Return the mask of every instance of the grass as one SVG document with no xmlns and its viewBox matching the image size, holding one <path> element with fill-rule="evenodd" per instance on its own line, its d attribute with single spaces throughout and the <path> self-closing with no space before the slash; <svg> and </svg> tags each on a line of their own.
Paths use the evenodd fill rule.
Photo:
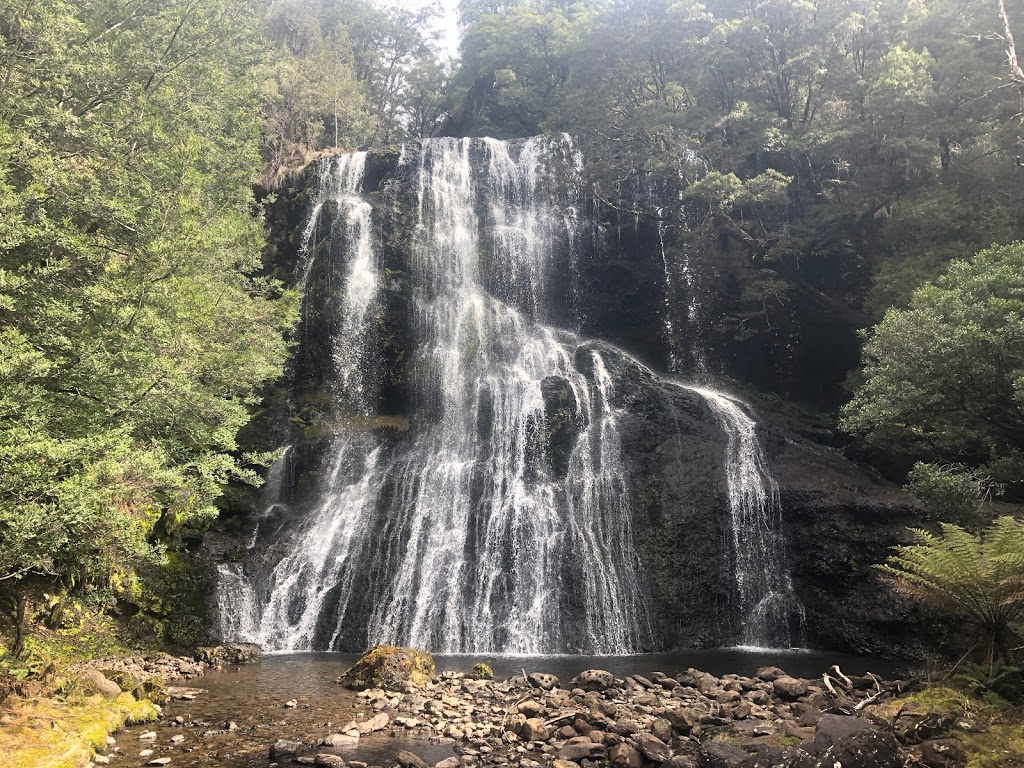
<svg viewBox="0 0 1024 768">
<path fill-rule="evenodd" d="M 888 702 L 872 709 L 875 713 L 891 721 L 900 710 L 923 715 L 933 712 L 963 712 L 963 719 L 968 719 L 977 725 L 977 729 L 967 730 L 955 728 L 950 735 L 964 746 L 967 754 L 966 768 L 1024 768 L 1024 711 L 991 693 L 980 696 L 950 687 L 936 686 Z"/>
<path fill-rule="evenodd" d="M 106 699 L 100 695 L 84 696 L 69 696 L 67 701 L 45 697 L 9 698 L 0 717 L 0 768 L 81 768 L 89 763 L 96 750 L 102 749 L 109 734 L 129 724 L 152 721 L 157 717 L 158 709 L 149 700 L 137 700 L 126 692 L 114 699 Z"/>
</svg>

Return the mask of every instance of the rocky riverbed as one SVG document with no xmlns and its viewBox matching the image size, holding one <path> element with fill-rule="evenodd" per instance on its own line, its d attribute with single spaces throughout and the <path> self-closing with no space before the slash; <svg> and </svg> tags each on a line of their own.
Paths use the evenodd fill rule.
<svg viewBox="0 0 1024 768">
<path fill-rule="evenodd" d="M 420 768 L 657 768 L 836 768 L 878 768 L 910 766 L 949 768 L 962 763 L 962 749 L 949 733 L 976 727 L 963 711 L 937 713 L 905 703 L 912 683 L 884 680 L 872 675 L 846 677 L 837 668 L 812 680 L 791 677 L 776 667 L 766 667 L 749 676 L 729 674 L 720 677 L 692 668 L 674 675 L 658 673 L 624 675 L 596 669 L 584 671 L 564 682 L 549 673 L 526 671 L 503 680 L 488 680 L 457 672 L 444 672 L 417 686 L 407 682 L 355 692 L 340 685 L 341 674 L 314 680 L 275 660 L 274 693 L 251 695 L 174 688 L 159 724 L 128 729 L 102 758 L 122 766 L 284 766 L 301 765 Z M 231 673 L 193 681 L 198 687 L 230 684 Z"/>
</svg>

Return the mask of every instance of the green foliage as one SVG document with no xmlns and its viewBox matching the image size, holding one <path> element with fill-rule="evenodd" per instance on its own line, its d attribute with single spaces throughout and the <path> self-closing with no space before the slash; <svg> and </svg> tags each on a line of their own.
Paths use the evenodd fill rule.
<svg viewBox="0 0 1024 768">
<path fill-rule="evenodd" d="M 916 529 L 912 531 L 916 544 L 896 547 L 886 563 L 877 567 L 888 576 L 897 592 L 912 598 L 961 615 L 971 623 L 977 632 L 976 646 L 980 645 L 990 666 L 994 660 L 1006 658 L 1011 648 L 1017 622 L 1024 607 L 1024 525 L 1010 517 L 1001 517 L 991 524 L 981 536 L 974 535 L 955 525 L 944 522 L 939 535 Z"/>
<path fill-rule="evenodd" d="M 295 297 L 259 275 L 263 224 L 253 213 L 252 184 L 260 169 L 258 100 L 247 74 L 261 55 L 250 6 L 238 0 L 122 4 L 105 0 L 43 4 L 13 0 L 5 5 L 0 65 L 6 85 L 0 94 L 0 205 L 5 221 L 0 240 L 0 505 L 0 585 L 8 587 L 28 575 L 55 577 L 67 586 L 105 582 L 114 574 L 162 559 L 159 537 L 185 526 L 203 526 L 216 516 L 214 501 L 226 481 L 259 482 L 258 475 L 237 456 L 235 434 L 248 420 L 262 382 L 279 375 L 286 351 L 284 334 L 295 318 Z"/>
<path fill-rule="evenodd" d="M 864 380 L 844 412 L 843 427 L 866 436 L 868 441 L 893 452 L 927 460 L 955 459 L 974 466 L 981 465 L 996 481 L 1014 483 L 1024 475 L 1021 447 L 1024 436 L 1024 242 L 984 250 L 971 260 L 954 262 L 939 280 L 916 291 L 907 310 L 890 310 L 868 337 L 864 352 Z"/>
<path fill-rule="evenodd" d="M 939 465 L 917 462 L 908 474 L 907 490 L 922 502 L 928 512 L 937 520 L 971 526 L 980 521 L 979 510 L 982 504 L 1001 492 L 1001 488 L 993 483 L 990 478 L 970 471 L 962 465 Z"/>
<path fill-rule="evenodd" d="M 992 664 L 967 663 L 960 670 L 954 679 L 976 695 L 993 694 L 1012 704 L 1024 703 L 1024 668 L 1000 660 Z"/>
</svg>

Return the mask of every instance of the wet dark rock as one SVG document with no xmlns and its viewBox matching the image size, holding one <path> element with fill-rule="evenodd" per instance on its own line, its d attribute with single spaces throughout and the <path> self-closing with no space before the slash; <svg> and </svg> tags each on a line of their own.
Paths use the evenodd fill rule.
<svg viewBox="0 0 1024 768">
<path fill-rule="evenodd" d="M 195 660 L 214 666 L 219 664 L 240 665 L 258 662 L 262 657 L 262 649 L 259 645 L 251 643 L 225 643 L 215 646 L 197 648 L 194 653 Z"/>
<path fill-rule="evenodd" d="M 868 721 L 863 718 L 830 714 L 823 714 L 818 721 L 811 749 L 816 754 L 821 755 L 830 747 L 853 735 L 872 730 L 874 726 Z"/>
<path fill-rule="evenodd" d="M 782 676 L 775 679 L 772 683 L 775 694 L 785 699 L 794 700 L 799 698 L 807 694 L 809 690 L 808 685 L 805 681 L 786 676 Z"/>
<path fill-rule="evenodd" d="M 644 733 L 638 733 L 634 737 L 637 748 L 650 760 L 657 763 L 662 763 L 668 760 L 672 755 L 672 750 L 666 743 L 652 734 Z"/>
<path fill-rule="evenodd" d="M 699 755 L 699 767 L 704 768 L 738 768 L 750 757 L 749 753 L 742 749 L 733 745 L 716 742 L 712 742 L 702 745 Z"/>
<path fill-rule="evenodd" d="M 891 735 L 875 730 L 866 730 L 847 737 L 829 747 L 816 763 L 814 768 L 834 768 L 837 764 L 845 768 L 903 768 L 904 759 L 898 742 Z"/>
<path fill-rule="evenodd" d="M 756 754 L 751 756 L 742 764 L 742 768 L 814 768 L 816 759 L 801 748 L 791 746 L 789 747 L 766 747 L 759 750 Z"/>
<path fill-rule="evenodd" d="M 967 758 L 964 747 L 957 739 L 935 739 L 921 743 L 921 762 L 928 768 L 959 768 L 966 764 Z"/>
</svg>

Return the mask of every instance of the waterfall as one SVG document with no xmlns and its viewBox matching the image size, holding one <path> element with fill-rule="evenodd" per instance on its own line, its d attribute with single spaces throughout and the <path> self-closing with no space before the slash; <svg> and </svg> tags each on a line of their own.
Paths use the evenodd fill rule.
<svg viewBox="0 0 1024 768">
<path fill-rule="evenodd" d="M 548 169 L 552 153 L 572 154 L 566 142 L 532 139 L 515 147 L 495 140 L 424 140 L 415 174 L 417 220 L 409 266 L 416 345 L 412 366 L 417 413 L 403 441 L 390 441 L 368 430 L 340 424 L 334 432 L 311 508 L 265 542 L 274 552 L 243 575 L 238 568 L 222 569 L 219 596 L 222 634 L 276 650 L 361 649 L 370 642 L 414 645 L 440 652 L 558 652 L 625 653 L 645 643 L 645 619 L 620 442 L 616 387 L 601 351 L 546 323 L 561 310 L 551 271 L 556 253 L 574 240 L 578 217 L 562 215 Z M 372 408 L 364 361 L 372 353 L 365 328 L 379 285 L 372 232 L 373 204 L 363 195 L 364 153 L 335 157 L 326 177 L 322 171 L 303 238 L 299 280 L 305 284 L 319 252 L 310 246 L 330 199 L 338 206 L 332 223 L 346 244 L 331 253 L 344 261 L 346 280 L 333 339 L 334 397 L 366 413 Z M 403 147 L 403 165 L 413 166 Z"/>
<path fill-rule="evenodd" d="M 704 387 L 686 387 L 704 398 L 727 436 L 725 463 L 729 504 L 732 559 L 741 628 L 741 645 L 755 647 L 792 647 L 799 639 L 799 627 L 793 627 L 793 616 L 802 617 L 802 610 L 794 594 L 786 560 L 778 487 L 773 477 L 756 432 L 756 424 L 738 401 L 718 391 Z"/>
</svg>

